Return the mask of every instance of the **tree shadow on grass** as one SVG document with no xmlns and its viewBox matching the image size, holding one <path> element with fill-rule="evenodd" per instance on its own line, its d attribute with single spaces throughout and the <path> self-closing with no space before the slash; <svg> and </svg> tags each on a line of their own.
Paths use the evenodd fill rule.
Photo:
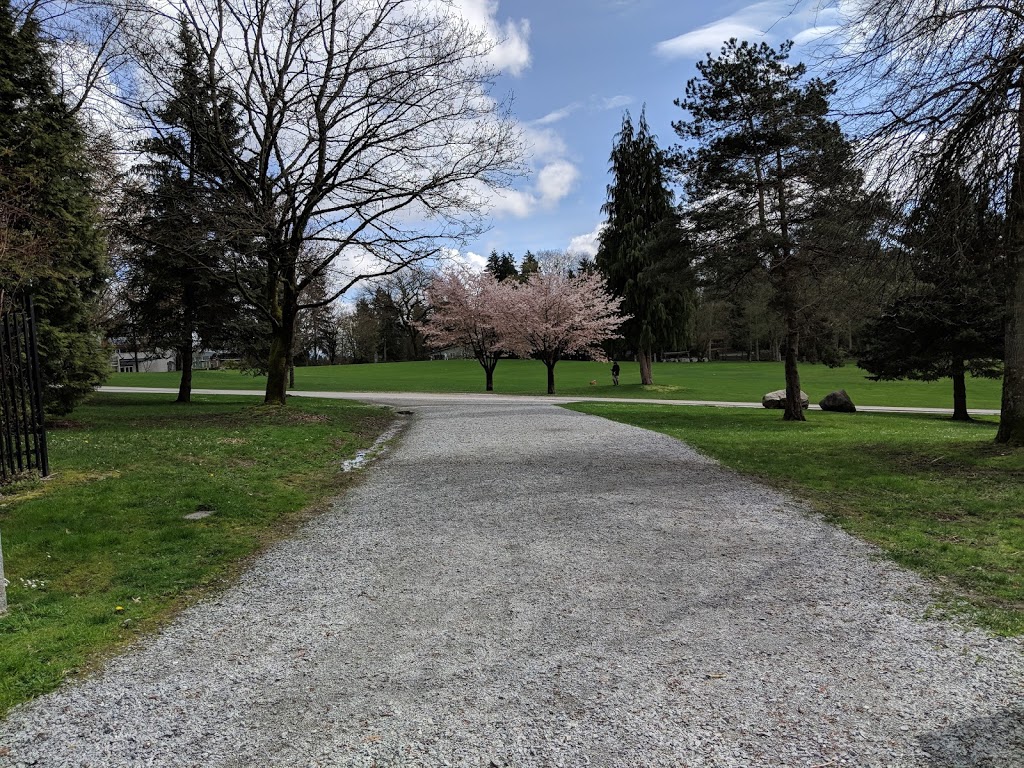
<svg viewBox="0 0 1024 768">
<path fill-rule="evenodd" d="M 993 716 L 965 720 L 943 729 L 926 734 L 919 739 L 920 746 L 928 755 L 926 764 L 934 768 L 1015 768 L 1024 765 L 1024 708 L 1001 710 Z"/>
</svg>

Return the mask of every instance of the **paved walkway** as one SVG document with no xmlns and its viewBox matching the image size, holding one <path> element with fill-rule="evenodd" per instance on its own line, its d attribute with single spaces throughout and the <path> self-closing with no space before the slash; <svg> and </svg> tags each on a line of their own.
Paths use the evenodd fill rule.
<svg viewBox="0 0 1024 768">
<path fill-rule="evenodd" d="M 1024 764 L 1021 645 L 925 617 L 930 597 L 926 585 L 875 555 L 873 550 L 801 511 L 785 497 L 731 473 L 668 437 L 555 407 L 540 400 L 450 402 L 414 395 L 377 397 L 414 412 L 393 452 L 367 469 L 365 479 L 330 511 L 256 561 L 237 586 L 186 611 L 173 625 L 96 676 L 17 710 L 0 728 L 0 766 L 431 766 L 730 766 L 1016 768 Z"/>
<path fill-rule="evenodd" d="M 517 403 L 531 402 L 547 404 L 562 404 L 574 402 L 610 402 L 689 406 L 763 408 L 761 402 L 748 402 L 604 397 L 511 395 L 478 393 L 391 393 L 369 392 L 302 391 L 294 390 L 288 393 L 292 396 L 377 402 L 390 405 L 400 404 L 412 401 L 423 403 Z M 953 414 L 953 409 L 943 408 L 857 405 L 858 411 L 871 412 Z M 111 387 L 99 387 L 102 392 L 125 393 L 142 392 L 176 394 L 178 388 Z M 265 390 L 240 390 L 194 389 L 193 393 L 199 395 L 240 395 L 265 396 Z M 971 415 L 999 415 L 999 409 L 984 409 L 970 408 Z M 810 410 L 820 410 L 820 406 L 811 404 Z"/>
</svg>

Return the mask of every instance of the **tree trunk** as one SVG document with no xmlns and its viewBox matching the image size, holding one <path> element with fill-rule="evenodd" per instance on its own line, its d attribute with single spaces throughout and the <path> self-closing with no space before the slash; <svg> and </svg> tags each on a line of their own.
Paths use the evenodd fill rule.
<svg viewBox="0 0 1024 768">
<path fill-rule="evenodd" d="M 177 395 L 176 402 L 181 403 L 190 403 L 192 387 L 193 361 L 193 348 L 191 344 L 185 344 L 177 350 L 181 365 L 179 389 Z"/>
<path fill-rule="evenodd" d="M 797 364 L 799 341 L 799 329 L 796 317 L 790 313 L 787 317 L 787 331 L 785 341 L 785 370 L 786 392 L 786 406 L 783 417 L 784 421 L 806 421 L 802 405 L 800 380 Z"/>
<path fill-rule="evenodd" d="M 651 350 L 647 349 L 642 349 L 638 351 L 637 359 L 639 363 L 641 380 L 641 385 L 649 385 L 653 384 L 652 371 Z"/>
<path fill-rule="evenodd" d="M 183 283 L 182 304 L 185 326 L 182 330 L 181 344 L 176 351 L 180 360 L 181 371 L 179 389 L 176 402 L 181 403 L 190 403 L 192 386 L 194 359 L 194 353 L 193 340 L 198 309 L 197 287 L 194 273 L 190 270 L 186 270 Z"/>
<path fill-rule="evenodd" d="M 268 375 L 265 398 L 265 404 L 285 405 L 289 381 L 290 363 L 291 358 L 290 351 L 293 340 L 295 324 L 295 309 L 287 308 L 282 313 L 281 322 L 275 325 L 272 333 L 270 350 L 268 362 Z"/>
<path fill-rule="evenodd" d="M 1024 446 L 1024 254 L 1019 252 L 1024 246 L 1024 231 L 1018 231 L 1012 239 L 1016 241 L 1009 244 L 1007 261 L 1010 274 L 1010 289 L 1008 299 L 1004 354 L 1004 370 L 1000 422 L 995 442 Z M 1020 230 L 1024 222 L 1016 224 L 1015 229 Z"/>
<path fill-rule="evenodd" d="M 493 392 L 493 373 L 500 358 L 500 354 L 495 355 L 483 354 L 480 356 L 476 357 L 477 361 L 485 371 L 485 388 L 487 392 Z"/>
<path fill-rule="evenodd" d="M 1009 287 L 1007 298 L 1004 355 L 1004 371 L 1000 423 L 995 442 L 1024 446 L 1024 96 L 1019 96 L 1017 111 L 1017 126 L 1018 147 L 1011 187 L 1007 216 L 1006 258 Z M 1024 66 L 1018 77 L 1024 87 Z"/>
<path fill-rule="evenodd" d="M 953 383 L 953 420 L 962 421 L 970 421 L 971 418 L 967 409 L 966 378 L 964 360 L 957 358 L 952 361 L 951 375 Z"/>
<path fill-rule="evenodd" d="M 555 395 L 555 384 L 554 371 L 557 360 L 552 362 L 544 361 L 547 369 L 547 394 L 551 395 Z"/>
</svg>

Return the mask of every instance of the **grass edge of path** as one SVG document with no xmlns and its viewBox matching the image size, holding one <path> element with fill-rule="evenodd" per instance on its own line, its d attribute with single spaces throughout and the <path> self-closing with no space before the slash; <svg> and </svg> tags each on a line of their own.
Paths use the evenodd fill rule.
<svg viewBox="0 0 1024 768">
<path fill-rule="evenodd" d="M 15 706 L 101 668 L 106 661 L 160 630 L 191 604 L 229 588 L 260 554 L 298 531 L 362 481 L 365 472 L 342 472 L 341 462 L 368 448 L 398 420 L 391 409 L 344 401 L 297 399 L 284 409 L 262 406 L 256 398 L 212 396 L 184 406 L 168 402 L 167 395 L 97 395 L 51 432 L 53 477 L 2 489 L 0 515 L 10 611 L 0 618 L 0 717 Z M 185 522 L 182 513 L 207 509 L 216 510 L 210 518 Z"/>
</svg>

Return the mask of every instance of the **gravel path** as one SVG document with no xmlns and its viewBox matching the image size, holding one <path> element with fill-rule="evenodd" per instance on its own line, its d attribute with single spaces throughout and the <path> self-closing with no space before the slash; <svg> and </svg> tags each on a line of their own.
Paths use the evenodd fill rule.
<svg viewBox="0 0 1024 768">
<path fill-rule="evenodd" d="M 670 438 L 539 403 L 437 404 L 422 400 L 399 447 L 367 470 L 366 481 L 295 538 L 273 548 L 228 592 L 195 606 L 144 646 L 112 662 L 96 677 L 17 709 L 0 728 L 0 766 L 542 766 L 895 766 L 1016 768 L 1024 764 L 1024 659 L 1020 645 L 923 617 L 929 603 L 927 587 L 874 555 L 872 549 L 804 514 L 784 497 L 723 469 Z"/>
</svg>

